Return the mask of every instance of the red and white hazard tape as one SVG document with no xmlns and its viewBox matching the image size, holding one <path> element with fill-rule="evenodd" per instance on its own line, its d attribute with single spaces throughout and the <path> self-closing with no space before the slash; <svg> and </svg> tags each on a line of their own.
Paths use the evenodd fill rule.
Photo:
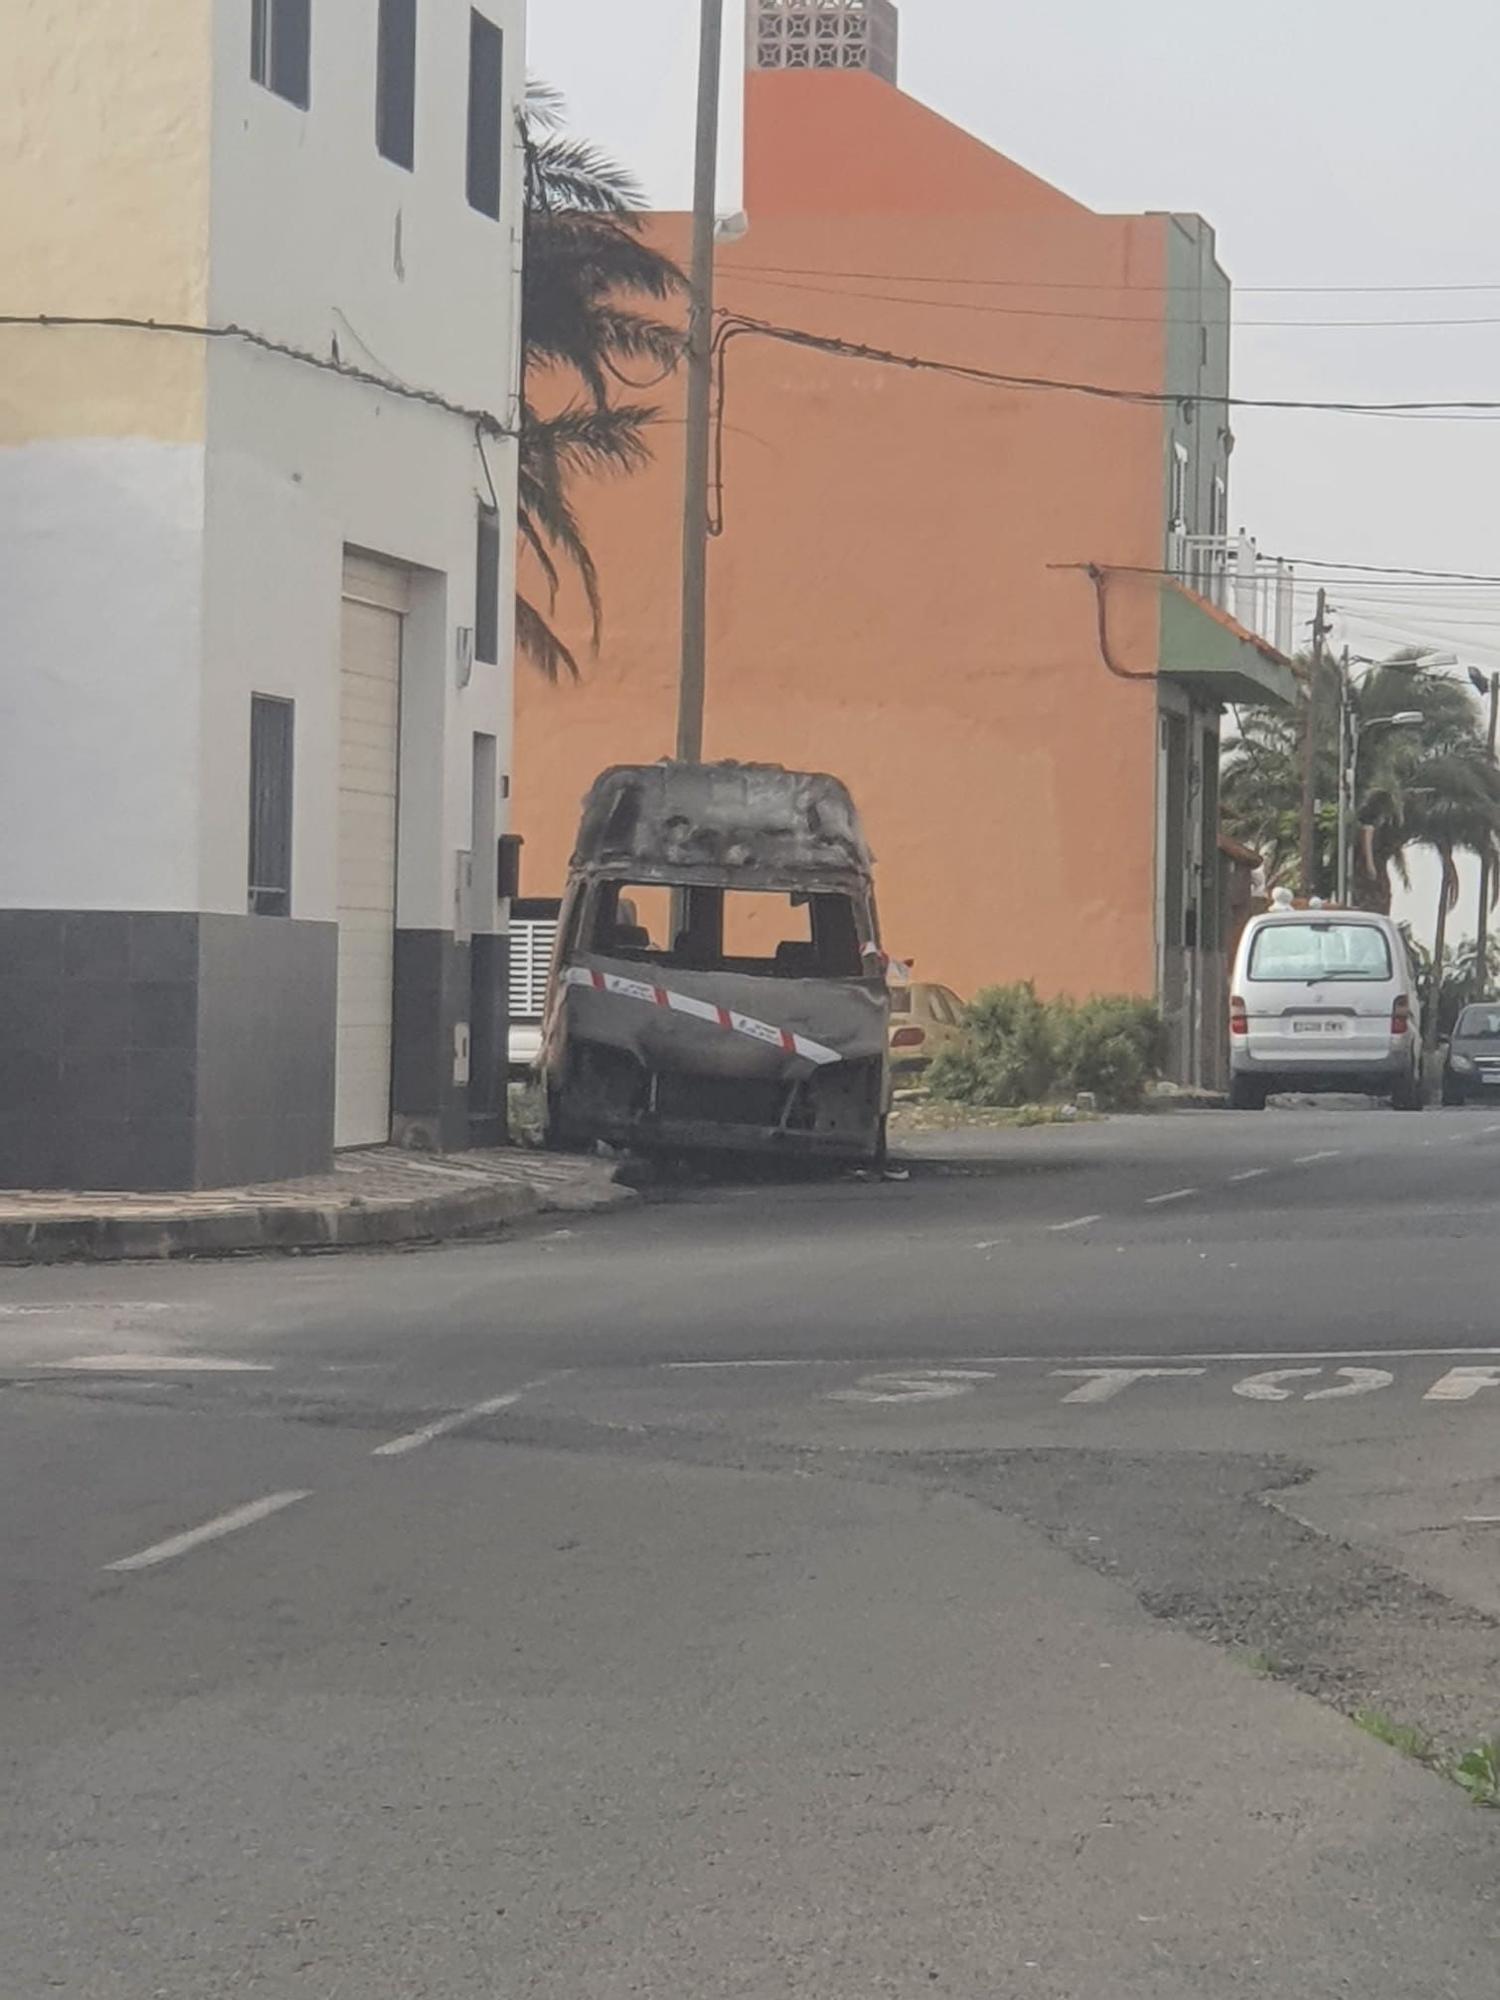
<svg viewBox="0 0 1500 2000">
<path fill-rule="evenodd" d="M 804 1036 L 720 1006 L 700 998 L 634 979 L 575 966 L 565 967 L 562 975 L 565 985 L 584 987 L 675 1011 L 801 1057 L 820 1066 L 842 1060 L 838 1052 Z"/>
</svg>

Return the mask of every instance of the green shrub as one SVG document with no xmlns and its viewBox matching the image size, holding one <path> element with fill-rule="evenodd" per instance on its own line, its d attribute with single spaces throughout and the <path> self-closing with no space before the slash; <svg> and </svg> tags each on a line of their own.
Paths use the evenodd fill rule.
<svg viewBox="0 0 1500 2000">
<path fill-rule="evenodd" d="M 934 1096 L 972 1105 L 1011 1108 L 1081 1091 L 1092 1091 L 1102 1109 L 1128 1109 L 1140 1104 L 1146 1083 L 1159 1074 L 1165 1051 L 1162 1019 L 1153 1002 L 1130 996 L 1099 996 L 1078 1004 L 1065 998 L 1042 1003 L 1030 982 L 984 990 L 966 1011 L 962 1037 L 932 1063 L 928 1081 Z"/>
<path fill-rule="evenodd" d="M 1147 1082 L 1159 1074 L 1165 1052 L 1163 1023 L 1154 1003 L 1131 996 L 1098 996 L 1076 1006 L 1058 1002 L 1053 1025 L 1059 1060 L 1059 1079 L 1071 1093 L 1092 1091 L 1103 1109 L 1129 1109 L 1140 1105 Z"/>
<path fill-rule="evenodd" d="M 985 989 L 965 1011 L 964 1030 L 959 1040 L 935 1059 L 928 1074 L 932 1094 L 959 1102 L 992 1107 L 1012 1107 L 1046 1098 L 1053 1086 L 1056 1068 L 1051 1018 L 1029 981 L 1014 985 Z"/>
</svg>

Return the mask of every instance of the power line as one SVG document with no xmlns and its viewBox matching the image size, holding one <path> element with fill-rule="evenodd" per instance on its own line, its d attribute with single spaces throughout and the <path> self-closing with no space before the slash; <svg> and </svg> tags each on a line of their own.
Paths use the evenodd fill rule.
<svg viewBox="0 0 1500 2000">
<path fill-rule="evenodd" d="M 764 276 L 732 267 L 723 274 L 726 279 L 749 277 L 751 282 L 804 293 L 913 307 L 999 316 L 1158 327 L 1164 325 L 1204 326 L 1229 330 L 1266 329 L 1296 330 L 1500 327 L 1500 315 L 1419 319 L 1386 318 L 1340 319 L 1260 319 L 1075 311 L 1060 307 L 1009 306 L 980 301 L 914 297 L 831 285 L 802 283 L 795 279 Z"/>
<path fill-rule="evenodd" d="M 1201 293 L 1201 284 L 1156 285 L 1106 280 L 1054 280 L 913 272 L 832 270 L 825 266 L 805 267 L 753 264 L 736 260 L 725 264 L 726 275 L 738 271 L 876 282 L 901 282 L 1031 290 L 1102 291 L 1159 295 L 1172 292 Z M 1500 280 L 1485 282 L 1371 285 L 1358 284 L 1233 286 L 1238 295 L 1417 295 L 1491 293 L 1500 292 Z"/>
<path fill-rule="evenodd" d="M 199 324 L 120 315 L 0 314 L 0 327 L 58 330 L 94 329 L 131 331 L 239 342 L 311 368 L 371 387 L 401 399 L 416 402 L 465 419 L 482 434 L 498 438 L 515 438 L 519 432 L 489 410 L 463 405 L 437 391 L 405 383 L 329 356 L 322 356 L 233 323 Z"/>
<path fill-rule="evenodd" d="M 1067 393 L 1131 405 L 1190 408 L 1201 403 L 1214 410 L 1240 408 L 1451 420 L 1493 420 L 1500 412 L 1500 399 L 1452 399 L 1379 402 L 1251 397 L 1126 388 L 1102 383 L 1008 373 L 920 354 L 907 354 L 735 313 L 722 314 L 715 342 L 720 359 L 721 392 L 724 354 L 731 340 L 750 334 L 848 359 L 936 374 L 990 386 Z"/>
<path fill-rule="evenodd" d="M 1289 556 L 1283 559 L 1297 567 L 1339 571 L 1357 574 L 1481 584 L 1500 584 L 1500 574 L 1343 562 L 1294 556 Z"/>
</svg>

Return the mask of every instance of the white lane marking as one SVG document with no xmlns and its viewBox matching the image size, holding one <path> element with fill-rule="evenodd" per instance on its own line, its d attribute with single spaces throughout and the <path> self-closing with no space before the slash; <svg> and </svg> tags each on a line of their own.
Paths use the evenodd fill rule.
<svg viewBox="0 0 1500 2000">
<path fill-rule="evenodd" d="M 1247 1377 L 1233 1385 L 1233 1394 L 1249 1399 L 1268 1401 L 1282 1401 L 1290 1399 L 1293 1392 L 1281 1385 L 1288 1380 L 1299 1378 L 1315 1378 L 1323 1372 L 1320 1366 L 1296 1366 L 1266 1371 Z"/>
<path fill-rule="evenodd" d="M 679 1361 L 662 1364 L 668 1371 L 796 1368 L 818 1368 L 852 1366 L 871 1366 L 880 1357 L 867 1357 L 852 1359 L 798 1356 L 782 1358 L 717 1360 L 707 1359 Z"/>
<path fill-rule="evenodd" d="M 512 1406 L 519 1401 L 522 1392 L 518 1391 L 475 1404 L 384 1443 L 373 1450 L 373 1456 L 400 1456 L 417 1449 L 468 1424 Z"/>
<path fill-rule="evenodd" d="M 524 1384 L 515 1391 L 468 1406 L 373 1448 L 371 1456 L 397 1456 L 404 1455 L 483 1418 L 513 1406 L 526 1394 L 530 1393 L 571 1370 L 565 1370 Z"/>
<path fill-rule="evenodd" d="M 42 1304 L 0 1304 L 0 1318 L 49 1317 L 84 1315 L 103 1315 L 122 1318 L 128 1315 L 179 1311 L 185 1308 L 163 1301 L 80 1301 Z"/>
<path fill-rule="evenodd" d="M 1488 1136 L 1500 1133 L 1500 1124 L 1493 1124 L 1482 1129 L 1482 1135 Z"/>
<path fill-rule="evenodd" d="M 1391 1371 L 1379 1368 L 1341 1367 L 1335 1371 L 1337 1375 L 1347 1378 L 1341 1386 L 1327 1387 L 1308 1392 L 1303 1401 L 1310 1401 L 1353 1396 L 1372 1392 L 1392 1386 L 1396 1377 Z"/>
<path fill-rule="evenodd" d="M 1061 1360 L 1103 1365 L 1171 1362 L 1228 1363 L 1410 1359 L 1455 1359 L 1465 1357 L 1500 1357 L 1500 1346 L 1461 1346 L 1364 1349 L 1203 1351 L 1177 1354 L 1146 1353 L 1065 1355 L 1032 1353 L 1001 1356 L 956 1356 L 957 1363 L 987 1368 L 1048 1364 Z M 658 1364 L 669 1371 L 693 1371 L 901 1366 L 900 1357 L 793 1357 L 744 1359 L 695 1359 Z"/>
<path fill-rule="evenodd" d="M 1500 1387 L 1500 1367 L 1492 1366 L 1453 1367 L 1425 1393 L 1423 1401 L 1464 1401 L 1473 1399 L 1482 1389 Z"/>
<path fill-rule="evenodd" d="M 248 1527 L 309 1496 L 310 1490 L 289 1490 L 268 1495 L 134 1554 L 105 1565 L 107 1571 L 126 1572 L 144 1569 L 166 1562 L 197 1547 Z"/>
<path fill-rule="evenodd" d="M 1002 1246 L 1006 1239 L 992 1239 L 977 1243 L 974 1247 L 980 1251 L 989 1251 Z M 709 1365 L 713 1364 L 671 1364 L 677 1366 Z"/>
<path fill-rule="evenodd" d="M 968 1369 L 925 1369 L 903 1374 L 873 1374 L 865 1377 L 853 1387 L 829 1392 L 829 1400 L 881 1404 L 924 1402 L 952 1399 L 972 1392 L 979 1382 L 993 1380 L 993 1372 Z"/>
<path fill-rule="evenodd" d="M 1469 1525 L 1500 1525 L 1500 1516 L 1464 1516 L 1463 1523 Z"/>
<path fill-rule="evenodd" d="M 1236 1173 L 1228 1177 L 1230 1184 L 1242 1183 L 1268 1175 L 1271 1169 L 1265 1167 L 1254 1167 Z"/>
<path fill-rule="evenodd" d="M 1283 1382 L 1300 1378 L 1316 1378 L 1324 1372 L 1322 1366 L 1296 1366 L 1266 1371 L 1246 1378 L 1233 1385 L 1233 1393 L 1251 1400 L 1282 1401 L 1290 1398 L 1293 1392 L 1280 1386 Z M 1340 1384 L 1307 1391 L 1301 1399 L 1307 1401 L 1347 1397 L 1370 1393 L 1393 1385 L 1395 1377 L 1390 1371 L 1378 1368 L 1342 1367 L 1334 1372 L 1347 1380 Z"/>
<path fill-rule="evenodd" d="M 1145 1198 L 1145 1205 L 1160 1205 L 1177 1201 L 1197 1194 L 1199 1190 L 1195 1187 L 1185 1187 L 1151 1197 Z"/>
<path fill-rule="evenodd" d="M 1086 1215 L 1067 1221 L 1047 1226 L 1050 1233 L 1062 1233 L 1080 1228 L 1097 1222 L 1102 1218 L 1098 1213 Z"/>
<path fill-rule="evenodd" d="M 1168 1377 L 1196 1377 L 1207 1373 L 1203 1367 L 1174 1367 L 1119 1368 L 1115 1367 L 1052 1369 L 1051 1374 L 1058 1377 L 1084 1377 L 1081 1386 L 1065 1395 L 1062 1402 L 1096 1404 L 1110 1401 L 1130 1385 L 1141 1380 Z"/>
<path fill-rule="evenodd" d="M 1314 1164 L 1341 1156 L 1342 1149 L 1325 1149 L 1300 1156 L 1294 1156 L 1292 1163 L 1299 1166 Z"/>
<path fill-rule="evenodd" d="M 34 1364 L 45 1369 L 84 1372 L 133 1373 L 218 1372 L 271 1372 L 273 1365 L 213 1356 L 125 1353 L 118 1354 L 74 1356 L 65 1359 Z"/>
</svg>

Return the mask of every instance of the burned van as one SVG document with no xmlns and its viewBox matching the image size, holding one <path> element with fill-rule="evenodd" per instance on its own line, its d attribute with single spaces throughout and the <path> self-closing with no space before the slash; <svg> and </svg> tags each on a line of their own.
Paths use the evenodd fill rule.
<svg viewBox="0 0 1500 2000">
<path fill-rule="evenodd" d="M 570 869 L 544 1028 L 542 1059 L 550 1137 L 561 1146 L 602 1140 L 640 1150 L 781 1152 L 871 1162 L 882 1159 L 889 1094 L 887 1058 L 888 999 L 873 896 L 871 858 L 848 790 L 833 777 L 763 765 L 663 763 L 606 770 L 589 792 Z"/>
</svg>

